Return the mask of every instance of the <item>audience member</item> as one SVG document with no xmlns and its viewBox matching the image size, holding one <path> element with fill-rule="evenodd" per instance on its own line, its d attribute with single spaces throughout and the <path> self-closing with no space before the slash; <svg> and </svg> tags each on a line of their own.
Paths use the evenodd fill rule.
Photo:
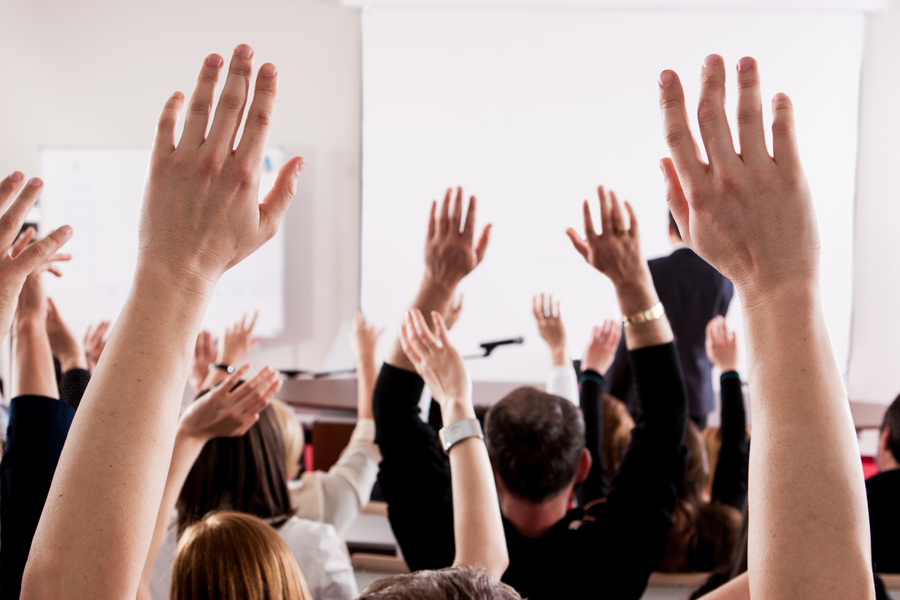
<svg viewBox="0 0 900 600">
<path fill-rule="evenodd" d="M 568 352 L 566 330 L 563 324 L 559 301 L 554 302 L 553 295 L 542 294 L 533 296 L 533 312 L 540 336 L 549 347 L 551 354 L 551 368 L 547 376 L 546 391 L 551 394 L 559 396 L 568 400 L 577 405 L 578 401 L 578 386 L 577 375 Z"/>
<path fill-rule="evenodd" d="M 867 480 L 866 485 L 872 547 L 872 557 L 877 573 L 900 573 L 900 504 L 900 396 L 898 396 L 887 410 L 881 428 L 876 460 L 879 473 Z"/>
<path fill-rule="evenodd" d="M 635 422 L 622 401 L 608 394 L 604 394 L 602 399 L 603 439 L 603 457 L 608 479 L 611 482 L 624 457 L 631 439 L 631 432 L 635 426 Z"/>
<path fill-rule="evenodd" d="M 674 250 L 667 256 L 648 261 L 654 286 L 669 317 L 675 337 L 687 391 L 689 416 L 701 430 L 705 428 L 708 415 L 714 408 L 714 398 L 711 379 L 711 366 L 704 350 L 705 326 L 712 317 L 726 314 L 733 294 L 733 285 L 683 243 L 678 226 L 670 212 L 668 234 Z M 609 375 L 609 394 L 624 400 L 633 415 L 637 409 L 636 393 L 624 343 L 621 343 Z"/>
<path fill-rule="evenodd" d="M 86 331 L 83 344 L 88 362 L 88 368 L 93 373 L 107 342 L 107 333 L 111 324 L 110 321 L 102 321 L 95 327 L 89 325 Z"/>
<path fill-rule="evenodd" d="M 60 368 L 60 372 L 58 378 L 59 398 L 76 409 L 83 395 L 90 380 L 90 373 L 87 355 L 82 344 L 72 333 L 52 299 L 47 297 L 47 315 L 46 322 L 47 332 L 52 353 Z"/>
</svg>

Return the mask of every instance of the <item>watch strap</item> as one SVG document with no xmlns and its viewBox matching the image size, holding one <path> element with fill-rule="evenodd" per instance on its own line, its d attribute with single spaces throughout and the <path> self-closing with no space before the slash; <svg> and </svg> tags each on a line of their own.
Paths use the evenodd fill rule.
<svg viewBox="0 0 900 600">
<path fill-rule="evenodd" d="M 445 453 L 449 453 L 449 450 L 455 445 L 462 441 L 472 437 L 477 437 L 484 440 L 482 428 L 480 422 L 474 418 L 468 418 L 459 420 L 444 427 L 440 430 L 439 435 L 440 440 Z"/>
</svg>

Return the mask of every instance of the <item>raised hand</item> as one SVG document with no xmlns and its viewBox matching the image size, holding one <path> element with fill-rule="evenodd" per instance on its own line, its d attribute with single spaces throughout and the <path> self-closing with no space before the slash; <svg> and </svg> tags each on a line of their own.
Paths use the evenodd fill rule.
<svg viewBox="0 0 900 600">
<path fill-rule="evenodd" d="M 49 236 L 38 242 L 31 243 L 35 236 L 35 229 L 29 226 L 10 247 L 8 243 L 1 247 L 9 248 L 0 258 L 0 298 L 11 302 L 9 313 L 10 322 L 5 322 L 5 328 L 0 329 L 0 336 L 4 336 L 8 330 L 14 310 L 18 319 L 35 319 L 43 322 L 46 317 L 46 298 L 41 280 L 42 273 L 49 272 L 59 277 L 61 273 L 54 263 L 57 261 L 70 260 L 70 256 L 49 251 L 60 247 L 70 235 L 65 235 L 65 239 L 58 243 Z M 14 218 L 16 210 L 22 210 L 22 196 L 31 191 L 35 196 L 25 203 L 29 209 L 36 199 L 40 185 L 32 182 L 41 180 L 32 180 L 4 217 Z M 0 300 L 0 327 L 4 327 L 2 319 L 6 318 L 4 302 Z M 3 227 L 9 224 L 5 218 L 0 220 L 0 245 L 4 234 Z M 0 204 L 4 203 L 3 194 L 7 180 L 0 184 Z M 51 234 L 59 238 L 65 233 L 58 230 Z M 27 212 L 21 215 L 22 219 L 26 216 Z"/>
<path fill-rule="evenodd" d="M 624 216 L 615 193 L 600 186 L 598 192 L 602 231 L 598 233 L 595 229 L 588 201 L 584 200 L 583 209 L 585 239 L 581 238 L 573 228 L 567 229 L 567 234 L 576 250 L 583 256 L 586 261 L 609 278 L 616 287 L 629 282 L 648 273 L 641 251 L 637 219 L 629 203 L 624 203 L 629 216 L 629 228 L 625 225 Z"/>
<path fill-rule="evenodd" d="M 701 76 L 701 99 L 697 117 L 709 162 L 701 160 L 697 144 L 690 131 L 681 83 L 673 71 L 664 71 L 660 76 L 660 101 L 666 138 L 672 157 L 663 159 L 661 165 L 667 185 L 667 201 L 682 234 L 684 242 L 734 283 L 746 304 L 761 301 L 783 286 L 808 286 L 818 278 L 820 245 L 812 199 L 798 155 L 792 103 L 785 94 L 777 94 L 772 101 L 773 156 L 768 153 L 763 128 L 758 66 L 754 59 L 746 57 L 739 60 L 737 72 L 739 90 L 737 124 L 740 152 L 736 152 L 724 108 L 725 67 L 720 56 L 710 55 L 704 63 Z"/>
<path fill-rule="evenodd" d="M 41 277 L 44 272 L 49 272 L 58 277 L 62 274 L 53 262 L 60 260 L 70 260 L 69 255 L 52 255 L 34 268 L 26 277 L 19 293 L 16 317 L 19 321 L 26 320 L 40 321 L 43 325 L 47 318 L 47 299 Z M 10 256 L 15 257 L 22 253 L 34 235 L 34 228 L 28 228 L 9 251 Z"/>
<path fill-rule="evenodd" d="M 372 401 L 374 388 L 377 377 L 376 349 L 378 341 L 384 330 L 377 328 L 366 321 L 362 311 L 358 311 L 356 315 L 350 335 L 350 342 L 356 356 L 357 376 L 357 415 L 359 419 L 371 419 L 373 415 L 372 410 Z"/>
<path fill-rule="evenodd" d="M 616 321 L 605 319 L 601 327 L 596 325 L 592 327 L 590 338 L 582 356 L 581 365 L 582 370 L 593 370 L 604 376 L 612 364 L 621 335 L 621 325 Z"/>
<path fill-rule="evenodd" d="M 738 351 L 736 334 L 729 329 L 724 317 L 716 316 L 707 324 L 705 346 L 708 358 L 723 373 L 736 370 L 738 363 Z"/>
<path fill-rule="evenodd" d="M 233 365 L 244 360 L 249 353 L 260 343 L 261 338 L 251 336 L 259 313 L 255 311 L 249 321 L 246 314 L 242 315 L 241 320 L 225 330 L 223 336 L 219 339 L 216 362 L 222 364 Z"/>
<path fill-rule="evenodd" d="M 106 345 L 107 339 L 106 334 L 111 324 L 110 321 L 102 321 L 95 327 L 89 325 L 85 333 L 84 340 L 84 346 L 87 357 L 89 369 L 93 372 L 96 368 L 101 355 Z"/>
<path fill-rule="evenodd" d="M 203 330 L 198 335 L 195 346 L 191 374 L 191 383 L 195 390 L 200 391 L 205 380 L 209 374 L 209 368 L 214 362 L 216 358 L 216 346 L 211 334 L 209 331 Z"/>
<path fill-rule="evenodd" d="M 350 342 L 359 362 L 372 360 L 373 362 L 378 341 L 385 328 L 378 328 L 366 321 L 362 311 L 358 311 L 352 325 L 350 336 Z"/>
<path fill-rule="evenodd" d="M 215 89 L 224 60 L 217 54 L 210 55 L 204 63 L 191 98 L 182 136 L 176 147 L 176 123 L 186 98 L 178 91 L 167 102 L 158 123 L 140 221 L 138 269 L 177 279 L 184 285 L 205 293 L 227 269 L 236 264 L 274 236 L 282 218 L 294 196 L 303 158 L 293 157 L 280 170 L 273 187 L 260 204 L 258 193 L 260 174 L 277 90 L 277 68 L 269 62 L 260 67 L 242 136 L 235 149 L 236 136 L 242 122 L 252 78 L 253 49 L 246 45 L 239 45 L 233 54 L 227 78 L 210 125 Z M 215 202 L 197 202 L 198 198 L 215 198 Z"/>
<path fill-rule="evenodd" d="M 440 314 L 435 311 L 431 315 L 435 324 L 436 334 L 430 331 L 420 310 L 416 309 L 407 312 L 406 322 L 402 325 L 400 338 L 403 349 L 416 370 L 423 379 L 444 412 L 449 404 L 455 403 L 471 405 L 472 384 L 460 354 L 450 343 L 446 326 Z"/>
<path fill-rule="evenodd" d="M 230 437 L 241 436 L 257 422 L 259 413 L 266 408 L 282 386 L 277 372 L 268 367 L 262 368 L 254 377 L 234 388 L 241 378 L 249 369 L 249 365 L 243 365 L 228 377 L 218 386 L 188 406 L 180 419 L 179 430 L 185 435 L 190 435 L 204 442 L 217 437 Z"/>
<path fill-rule="evenodd" d="M 46 319 L 47 333 L 52 353 L 60 362 L 60 366 L 63 373 L 73 368 L 88 369 L 87 359 L 83 345 L 74 335 L 63 319 L 52 299 L 48 297 Z"/>
<path fill-rule="evenodd" d="M 463 190 L 458 187 L 451 212 L 452 189 L 447 190 L 438 216 L 436 202 L 432 203 L 425 249 L 426 279 L 436 284 L 452 289 L 483 260 L 489 239 L 491 225 L 486 225 L 476 243 L 474 239 L 475 232 L 476 200 L 474 196 L 470 197 L 465 223 L 462 223 Z"/>
<path fill-rule="evenodd" d="M 553 365 L 561 365 L 566 364 L 570 361 L 567 355 L 567 342 L 566 331 L 561 318 L 560 305 L 559 301 L 554 302 L 553 295 L 543 294 L 533 296 L 533 313 L 541 336 L 551 350 Z"/>
</svg>

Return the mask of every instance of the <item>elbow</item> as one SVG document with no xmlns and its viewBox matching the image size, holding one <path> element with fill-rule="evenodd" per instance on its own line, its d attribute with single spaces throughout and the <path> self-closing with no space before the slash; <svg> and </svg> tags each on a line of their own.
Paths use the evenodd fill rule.
<svg viewBox="0 0 900 600">
<path fill-rule="evenodd" d="M 491 577 L 496 580 L 500 580 L 507 569 L 509 565 L 509 558 L 505 546 L 502 552 L 502 557 L 499 556 L 492 560 L 490 565 L 486 566 L 486 569 Z"/>
</svg>

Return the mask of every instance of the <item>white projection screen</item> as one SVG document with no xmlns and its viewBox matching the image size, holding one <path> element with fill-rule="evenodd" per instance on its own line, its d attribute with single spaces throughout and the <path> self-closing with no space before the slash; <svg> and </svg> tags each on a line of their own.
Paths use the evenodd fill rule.
<svg viewBox="0 0 900 600">
<path fill-rule="evenodd" d="M 635 205 L 647 258 L 668 254 L 667 212 L 658 161 L 667 154 L 659 118 L 657 76 L 665 68 L 675 69 L 682 77 L 689 106 L 695 115 L 701 62 L 708 53 L 721 53 L 729 69 L 728 111 L 733 123 L 736 95 L 733 66 L 741 56 L 753 55 L 760 63 L 766 123 L 770 122 L 769 98 L 786 91 L 794 100 L 801 152 L 816 203 L 823 242 L 823 283 L 828 323 L 839 362 L 846 365 L 851 319 L 852 236 L 859 83 L 863 35 L 863 13 L 851 11 L 788 11 L 404 8 L 376 7 L 363 11 L 363 166 L 361 306 L 371 320 L 393 327 L 414 295 L 423 270 L 423 246 L 430 201 L 442 198 L 446 187 L 459 185 L 478 198 L 478 224 L 494 224 L 485 262 L 461 285 L 466 307 L 451 335 L 463 353 L 472 353 L 482 341 L 523 335 L 524 345 L 497 350 L 493 357 L 468 363 L 474 380 L 542 382 L 550 358 L 531 315 L 531 295 L 545 291 L 560 297 L 573 358 L 580 355 L 591 325 L 619 314 L 611 284 L 583 262 L 563 233 L 570 225 L 582 230 L 581 201 L 587 197 L 596 210 L 596 185 L 604 184 Z M 734 302 L 728 318 L 740 328 L 739 306 Z"/>
</svg>

